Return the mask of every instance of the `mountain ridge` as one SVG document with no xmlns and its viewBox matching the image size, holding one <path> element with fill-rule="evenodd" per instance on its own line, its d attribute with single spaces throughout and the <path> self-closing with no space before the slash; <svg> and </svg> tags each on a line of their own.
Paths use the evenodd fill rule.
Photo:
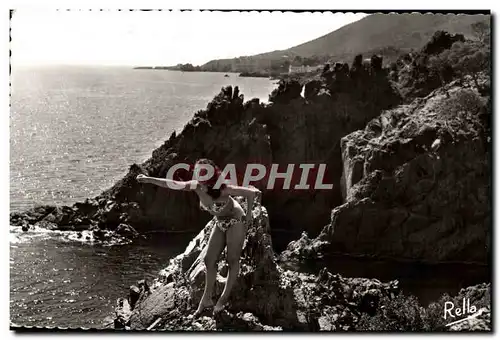
<svg viewBox="0 0 500 340">
<path fill-rule="evenodd" d="M 491 21 L 491 15 L 479 14 L 470 15 L 466 14 L 413 14 L 372 14 L 315 39 L 284 50 L 277 50 L 250 56 L 245 56 L 229 59 L 218 59 L 210 61 L 201 66 L 202 70 L 219 71 L 252 72 L 266 70 L 279 70 L 286 73 L 289 63 L 302 64 L 323 63 L 329 60 L 350 62 L 356 54 L 382 54 L 387 61 L 413 49 L 420 49 L 436 31 L 443 30 L 452 33 L 462 33 L 467 39 L 474 35 L 471 25 L 479 21 Z"/>
</svg>

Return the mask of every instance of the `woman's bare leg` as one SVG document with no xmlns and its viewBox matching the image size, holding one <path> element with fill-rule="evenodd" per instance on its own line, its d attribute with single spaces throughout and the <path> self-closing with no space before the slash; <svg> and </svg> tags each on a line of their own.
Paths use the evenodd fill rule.
<svg viewBox="0 0 500 340">
<path fill-rule="evenodd" d="M 238 277 L 240 266 L 240 256 L 245 238 L 247 229 L 246 223 L 238 222 L 229 228 L 226 234 L 227 252 L 228 274 L 224 290 L 215 307 L 214 308 L 214 314 L 222 310 L 230 295 L 232 289 Z"/>
<path fill-rule="evenodd" d="M 224 233 L 214 224 L 207 246 L 206 253 L 204 257 L 204 261 L 206 269 L 205 282 L 205 287 L 204 292 L 195 315 L 198 315 L 207 307 L 213 306 L 212 295 L 213 290 L 217 274 L 217 265 L 220 255 L 224 248 L 226 242 Z"/>
</svg>

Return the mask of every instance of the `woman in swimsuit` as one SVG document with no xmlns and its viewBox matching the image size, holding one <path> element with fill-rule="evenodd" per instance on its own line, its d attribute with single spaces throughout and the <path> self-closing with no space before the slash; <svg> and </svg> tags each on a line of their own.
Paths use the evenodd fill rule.
<svg viewBox="0 0 500 340">
<path fill-rule="evenodd" d="M 221 253 L 227 244 L 228 275 L 224 290 L 213 310 L 214 314 L 220 312 L 228 300 L 231 290 L 239 274 L 240 256 L 248 225 L 252 224 L 252 209 L 255 196 L 262 194 L 258 189 L 227 184 L 223 183 L 217 188 L 216 184 L 221 172 L 219 168 L 211 161 L 206 159 L 200 159 L 195 163 L 193 177 L 191 181 L 176 181 L 168 179 L 153 178 L 142 175 L 137 176 L 138 182 L 149 183 L 160 186 L 177 190 L 194 191 L 200 199 L 200 207 L 214 216 L 216 225 L 212 230 L 208 243 L 204 261 L 206 268 L 205 289 L 197 310 L 194 315 L 199 316 L 205 308 L 213 306 L 212 294 L 217 274 L 217 262 Z M 247 198 L 247 214 L 236 200 L 230 196 L 242 196 Z M 213 169 L 213 175 L 207 180 L 198 180 L 206 170 L 208 165 Z"/>
</svg>

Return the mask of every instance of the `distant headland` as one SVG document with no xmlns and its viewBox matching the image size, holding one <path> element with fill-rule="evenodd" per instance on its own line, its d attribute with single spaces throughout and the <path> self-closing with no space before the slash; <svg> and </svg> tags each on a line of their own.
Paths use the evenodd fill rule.
<svg viewBox="0 0 500 340">
<path fill-rule="evenodd" d="M 173 66 L 142 66 L 134 67 L 134 69 L 140 69 L 161 70 L 171 70 L 189 72 L 200 72 L 205 71 L 207 70 L 203 70 L 200 66 L 192 66 L 194 65 L 187 63 L 189 64 L 180 64 Z"/>
</svg>

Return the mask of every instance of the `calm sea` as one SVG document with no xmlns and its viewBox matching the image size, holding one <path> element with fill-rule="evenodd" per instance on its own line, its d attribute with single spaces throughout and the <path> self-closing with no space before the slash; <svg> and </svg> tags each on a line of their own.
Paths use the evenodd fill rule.
<svg viewBox="0 0 500 340">
<path fill-rule="evenodd" d="M 116 67 L 64 67 L 13 69 L 11 95 L 10 136 L 10 211 L 21 211 L 38 204 L 71 204 L 96 195 L 111 186 L 126 173 L 133 162 L 141 163 L 175 131 L 179 132 L 197 110 L 205 108 L 209 101 L 226 85 L 238 85 L 246 100 L 256 97 L 267 102 L 268 95 L 275 86 L 272 81 L 264 78 L 239 78 L 237 74 L 209 73 L 190 73 L 156 70 L 138 70 Z M 73 241 L 70 234 L 39 230 L 25 234 L 18 228 L 11 228 L 10 253 L 10 305 L 11 321 L 16 324 L 35 326 L 102 327 L 112 313 L 116 299 L 127 294 L 129 286 L 139 279 L 154 276 L 167 265 L 170 258 L 183 250 L 193 235 L 171 235 L 154 238 L 158 241 L 140 245 L 96 246 Z"/>
</svg>

